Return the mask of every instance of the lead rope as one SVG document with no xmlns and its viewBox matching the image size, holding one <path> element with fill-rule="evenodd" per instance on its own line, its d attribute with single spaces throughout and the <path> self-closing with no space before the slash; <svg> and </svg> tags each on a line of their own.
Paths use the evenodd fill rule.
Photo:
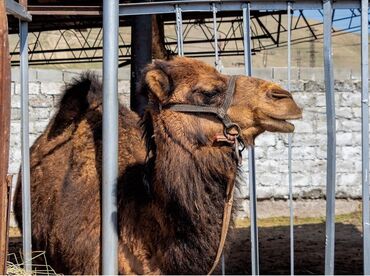
<svg viewBox="0 0 370 276">
<path fill-rule="evenodd" d="M 222 254 L 226 239 L 230 222 L 231 218 L 231 214 L 233 203 L 234 189 L 235 185 L 235 181 L 229 181 L 227 187 L 227 192 L 226 199 L 224 207 L 223 218 L 221 233 L 220 241 L 214 263 L 212 267 L 209 271 L 207 275 L 211 275 L 217 266 L 220 260 Z"/>
</svg>

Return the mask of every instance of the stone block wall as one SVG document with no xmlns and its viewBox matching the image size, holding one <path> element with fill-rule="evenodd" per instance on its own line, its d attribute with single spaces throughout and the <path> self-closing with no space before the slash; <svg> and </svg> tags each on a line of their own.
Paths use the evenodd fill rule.
<svg viewBox="0 0 370 276">
<path fill-rule="evenodd" d="M 292 75 L 291 91 L 295 99 L 304 110 L 302 120 L 295 122 L 296 130 L 293 136 L 293 151 L 292 174 L 294 195 L 298 198 L 319 198 L 324 196 L 326 179 L 326 142 L 325 94 L 322 68 L 293 68 Z M 361 124 L 360 120 L 361 110 L 361 101 L 360 94 L 361 84 L 351 72 L 336 71 L 335 93 L 337 120 L 337 197 L 352 198 L 358 198 L 361 194 Z M 288 194 L 288 134 L 264 133 L 256 139 L 257 196 L 262 199 L 271 198 L 286 198 Z M 55 112 L 59 102 L 64 85 L 81 72 L 77 70 L 38 70 L 31 69 L 29 74 L 30 128 L 30 140 L 31 144 L 42 132 Z M 12 68 L 12 99 L 11 122 L 10 157 L 9 173 L 14 175 L 15 184 L 21 159 L 20 144 L 20 99 L 19 68 Z M 268 68 L 254 70 L 254 76 L 279 82 L 283 87 L 287 87 L 287 73 L 286 68 Z M 119 71 L 119 92 L 121 102 L 129 105 L 129 72 L 126 68 Z M 240 191 L 240 197 L 248 198 L 248 189 L 247 158 L 242 169 L 245 173 L 243 177 L 243 184 Z M 225 68 L 224 72 L 230 74 L 243 74 L 243 68 Z"/>
</svg>

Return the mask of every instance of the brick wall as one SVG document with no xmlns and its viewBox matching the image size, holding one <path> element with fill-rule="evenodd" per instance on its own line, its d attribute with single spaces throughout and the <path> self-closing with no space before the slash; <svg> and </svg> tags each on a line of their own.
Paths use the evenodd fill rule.
<svg viewBox="0 0 370 276">
<path fill-rule="evenodd" d="M 296 131 L 293 137 L 293 175 L 294 193 L 296 197 L 311 198 L 323 197 L 325 192 L 326 172 L 326 129 L 324 84 L 322 68 L 293 68 L 292 75 L 291 91 L 299 105 L 304 108 L 303 120 L 295 122 Z M 356 198 L 361 195 L 361 152 L 360 95 L 361 83 L 353 73 L 342 70 L 335 72 L 335 89 L 337 120 L 337 197 Z M 287 134 L 263 133 L 256 141 L 257 194 L 259 198 L 286 198 L 288 191 L 288 169 Z M 81 71 L 75 70 L 32 70 L 29 75 L 30 107 L 30 140 L 31 144 L 44 129 L 53 115 L 60 99 L 63 86 Z M 10 151 L 10 162 L 9 173 L 17 175 L 21 158 L 20 147 L 20 101 L 19 68 L 12 68 L 12 102 Z M 285 68 L 254 69 L 254 76 L 275 81 L 286 87 L 287 72 Z M 129 86 L 129 70 L 120 68 L 119 77 L 119 90 L 121 102 L 128 104 Z M 231 74 L 243 74 L 243 69 L 225 68 L 223 72 Z M 245 183 L 241 190 L 241 197 L 246 198 L 248 194 L 248 187 Z M 244 163 L 243 171 L 247 172 L 247 159 Z M 248 175 L 244 174 L 244 182 L 248 183 Z"/>
</svg>

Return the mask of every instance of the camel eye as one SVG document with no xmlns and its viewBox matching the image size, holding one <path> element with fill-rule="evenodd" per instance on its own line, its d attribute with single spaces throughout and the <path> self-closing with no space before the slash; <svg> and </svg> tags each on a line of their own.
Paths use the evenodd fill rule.
<svg viewBox="0 0 370 276">
<path fill-rule="evenodd" d="M 218 89 L 214 89 L 216 90 L 208 91 L 204 91 L 204 95 L 209 98 L 213 98 L 221 93 L 220 92 Z"/>
</svg>

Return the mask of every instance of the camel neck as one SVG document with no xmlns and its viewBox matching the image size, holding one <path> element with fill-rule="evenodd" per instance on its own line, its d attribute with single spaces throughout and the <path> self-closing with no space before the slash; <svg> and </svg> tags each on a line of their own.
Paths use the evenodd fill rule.
<svg viewBox="0 0 370 276">
<path fill-rule="evenodd" d="M 219 148 L 205 147 L 198 148 L 194 147 L 192 151 L 168 135 L 166 135 L 155 141 L 155 151 L 153 171 L 154 179 L 152 189 L 157 210 L 162 210 L 162 216 L 157 216 L 159 224 L 164 225 L 168 231 L 166 241 L 176 241 L 176 246 L 164 243 L 162 250 L 166 252 L 166 267 L 172 267 L 174 271 L 164 271 L 167 275 L 179 271 L 184 271 L 194 274 L 204 274 L 212 266 L 219 242 L 226 189 L 228 181 L 235 181 L 237 170 L 236 162 L 232 157 L 232 151 L 223 151 Z"/>
</svg>

